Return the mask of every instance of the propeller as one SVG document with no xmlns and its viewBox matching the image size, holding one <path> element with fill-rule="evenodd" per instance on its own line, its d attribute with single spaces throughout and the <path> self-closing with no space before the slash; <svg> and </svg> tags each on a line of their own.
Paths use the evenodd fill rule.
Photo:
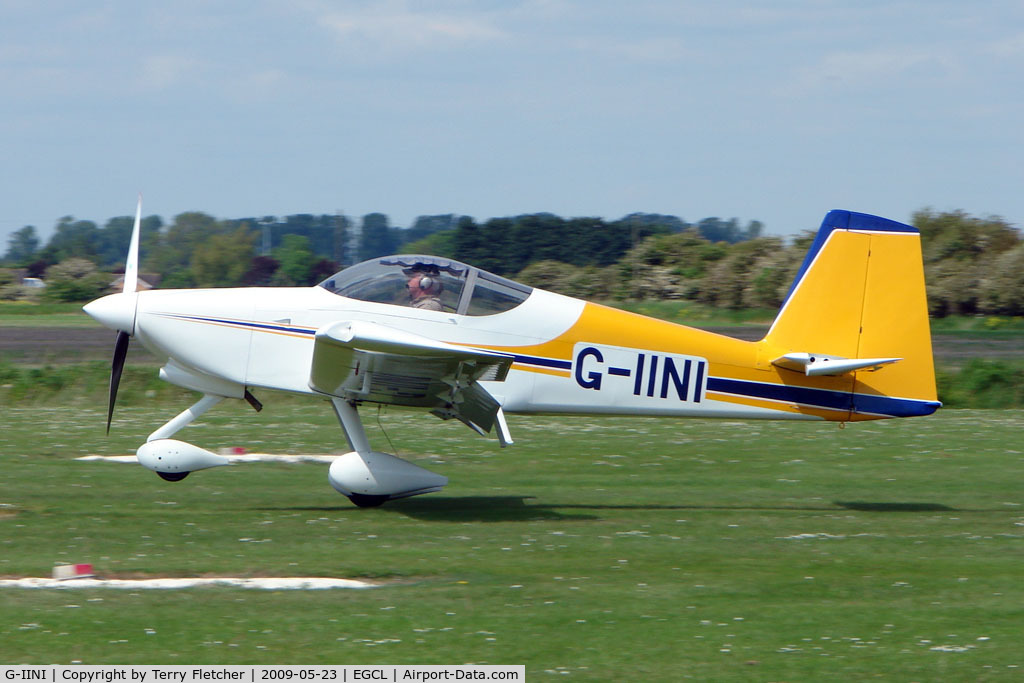
<svg viewBox="0 0 1024 683">
<path fill-rule="evenodd" d="M 127 353 L 130 336 L 127 332 L 119 331 L 116 337 L 110 377 L 107 420 L 106 427 L 106 433 L 109 434 L 115 402 L 125 360 Z"/>
<path fill-rule="evenodd" d="M 116 397 L 126 358 L 131 332 L 120 327 L 117 333 L 112 361 L 109 387 L 106 432 L 109 434 Z M 137 288 L 138 272 L 138 258 L 141 216 L 142 196 L 140 192 L 128 253 L 123 281 L 123 292 L 121 299 L 127 294 L 134 294 Z M 132 300 L 131 331 L 134 332 L 134 302 Z"/>
</svg>

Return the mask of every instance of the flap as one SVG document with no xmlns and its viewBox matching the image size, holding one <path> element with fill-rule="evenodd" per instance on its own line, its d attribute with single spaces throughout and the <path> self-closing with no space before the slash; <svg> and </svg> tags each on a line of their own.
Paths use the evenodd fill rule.
<svg viewBox="0 0 1024 683">
<path fill-rule="evenodd" d="M 406 331 L 364 321 L 331 323 L 316 333 L 309 385 L 315 391 L 349 400 L 427 408 L 443 419 L 456 418 L 482 433 L 491 431 L 501 405 L 477 382 L 505 380 L 512 360 L 510 355 L 451 344 Z"/>
<path fill-rule="evenodd" d="M 446 403 L 445 407 L 436 409 L 431 412 L 443 419 L 458 419 L 471 428 L 481 434 L 489 433 L 494 425 L 500 406 L 487 390 L 475 383 L 459 391 L 454 393 L 451 401 Z"/>
</svg>

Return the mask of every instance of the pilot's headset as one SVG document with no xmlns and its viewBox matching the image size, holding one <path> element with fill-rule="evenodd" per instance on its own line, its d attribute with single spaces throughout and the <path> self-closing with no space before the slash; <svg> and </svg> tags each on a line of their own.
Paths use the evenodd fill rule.
<svg viewBox="0 0 1024 683">
<path fill-rule="evenodd" d="M 427 294 L 431 294 L 436 295 L 440 293 L 441 289 L 441 282 L 436 276 L 432 276 L 428 274 L 422 274 L 417 281 L 417 285 L 421 291 Z"/>
</svg>

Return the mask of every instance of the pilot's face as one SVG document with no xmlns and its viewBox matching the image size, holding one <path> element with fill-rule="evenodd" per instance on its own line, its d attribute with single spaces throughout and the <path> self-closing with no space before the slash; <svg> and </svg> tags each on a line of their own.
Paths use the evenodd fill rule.
<svg viewBox="0 0 1024 683">
<path fill-rule="evenodd" d="M 427 294 L 420 286 L 420 281 L 423 276 L 421 275 L 415 275 L 408 281 L 407 286 L 410 298 L 410 299 L 415 300 Z"/>
</svg>

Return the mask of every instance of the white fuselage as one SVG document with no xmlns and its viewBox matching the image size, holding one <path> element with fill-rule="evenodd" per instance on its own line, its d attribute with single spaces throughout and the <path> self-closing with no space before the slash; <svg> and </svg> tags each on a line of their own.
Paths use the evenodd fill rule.
<svg viewBox="0 0 1024 683">
<path fill-rule="evenodd" d="M 716 351 L 722 349 L 727 358 L 757 364 L 754 344 L 609 309 L 588 312 L 590 317 L 608 318 L 607 331 L 587 337 L 589 327 L 580 323 L 585 309 L 594 305 L 536 288 L 522 305 L 495 315 L 469 316 L 345 298 L 319 287 L 149 291 L 138 294 L 134 335 L 155 354 L 169 362 L 161 375 L 167 380 L 194 389 L 240 398 L 248 387 L 320 396 L 308 385 L 316 331 L 340 320 L 369 322 L 453 344 L 513 354 L 516 359 L 504 382 L 485 382 L 486 387 L 508 413 L 625 414 L 725 417 L 766 417 L 788 419 L 815 419 L 807 415 L 715 398 L 706 394 Z M 657 325 L 659 342 L 638 331 L 636 346 L 630 345 L 633 324 Z"/>
<path fill-rule="evenodd" d="M 347 299 L 318 288 L 255 288 L 212 290 L 161 290 L 139 293 L 135 337 L 157 356 L 185 370 L 236 384 L 240 391 L 250 387 L 314 395 L 318 394 L 308 386 L 316 330 L 341 320 L 367 321 L 456 344 L 477 347 L 513 347 L 540 345 L 565 332 L 578 318 L 584 302 L 537 290 L 529 302 L 508 312 L 490 316 L 474 317 Z M 494 391 L 509 412 L 530 412 L 535 374 L 514 370 Z"/>
</svg>

